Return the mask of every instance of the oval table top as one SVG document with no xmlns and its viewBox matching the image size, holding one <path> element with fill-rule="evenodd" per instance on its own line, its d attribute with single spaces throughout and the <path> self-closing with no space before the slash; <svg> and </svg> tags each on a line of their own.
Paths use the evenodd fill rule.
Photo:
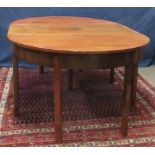
<svg viewBox="0 0 155 155">
<path fill-rule="evenodd" d="M 48 16 L 46 17 L 40 17 L 28 18 L 15 21 L 10 24 L 8 33 L 8 37 L 10 41 L 19 46 L 39 51 L 46 52 L 58 53 L 75 54 L 97 54 L 110 53 L 125 52 L 136 49 L 146 46 L 150 42 L 148 37 L 125 26 L 114 22 L 98 19 L 80 17 L 66 16 Z"/>
</svg>

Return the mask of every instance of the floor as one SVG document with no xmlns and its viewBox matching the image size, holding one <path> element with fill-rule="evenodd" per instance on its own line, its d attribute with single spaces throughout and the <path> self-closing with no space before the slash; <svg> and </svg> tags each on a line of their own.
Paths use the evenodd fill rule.
<svg viewBox="0 0 155 155">
<path fill-rule="evenodd" d="M 138 70 L 139 74 L 143 76 L 151 85 L 155 87 L 155 65 L 154 65 L 147 67 L 142 67 L 144 68 L 140 67 Z"/>
</svg>

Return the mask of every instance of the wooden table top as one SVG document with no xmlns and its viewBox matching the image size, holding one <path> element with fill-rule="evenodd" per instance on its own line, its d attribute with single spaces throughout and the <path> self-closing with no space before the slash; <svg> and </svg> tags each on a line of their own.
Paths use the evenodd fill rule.
<svg viewBox="0 0 155 155">
<path fill-rule="evenodd" d="M 97 54 L 108 53 L 125 52 L 142 47 L 146 46 L 149 42 L 149 38 L 148 37 L 129 28 L 123 25 L 109 21 L 102 20 L 98 19 L 78 17 L 66 16 L 49 16 L 47 17 L 39 17 L 23 19 L 12 22 L 9 27 L 8 36 L 9 40 L 15 44 L 27 48 L 44 52 L 60 53 L 77 54 Z"/>
</svg>

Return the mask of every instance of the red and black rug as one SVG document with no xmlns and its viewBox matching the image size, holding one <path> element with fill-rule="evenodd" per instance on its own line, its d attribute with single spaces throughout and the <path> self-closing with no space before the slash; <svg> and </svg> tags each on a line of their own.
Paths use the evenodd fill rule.
<svg viewBox="0 0 155 155">
<path fill-rule="evenodd" d="M 128 135 L 125 139 L 121 135 L 120 128 L 121 112 L 120 114 L 121 105 L 121 101 L 123 93 L 123 68 L 119 68 L 115 70 L 115 84 L 109 84 L 109 70 L 105 70 L 76 72 L 74 74 L 74 89 L 70 91 L 68 88 L 68 72 L 63 70 L 62 74 L 63 88 L 62 94 L 63 122 L 63 138 L 64 140 L 62 144 L 55 144 L 54 133 L 54 117 L 53 94 L 53 89 L 52 70 L 48 69 L 41 75 L 37 69 L 20 69 L 19 81 L 19 97 L 20 113 L 19 117 L 15 118 L 13 112 L 14 105 L 13 104 L 13 91 L 12 72 L 12 68 L 1 68 L 0 71 L 0 146 L 155 146 L 155 89 L 144 80 L 140 75 L 138 76 L 137 99 L 137 106 L 135 112 L 130 113 Z"/>
</svg>

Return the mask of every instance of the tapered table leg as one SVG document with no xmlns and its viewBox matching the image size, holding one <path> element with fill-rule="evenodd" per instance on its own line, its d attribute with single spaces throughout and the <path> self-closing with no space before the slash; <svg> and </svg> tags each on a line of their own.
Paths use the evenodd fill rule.
<svg viewBox="0 0 155 155">
<path fill-rule="evenodd" d="M 69 90 L 73 90 L 73 69 L 69 69 L 69 82 L 68 80 L 69 87 L 68 85 L 69 89 Z"/>
<path fill-rule="evenodd" d="M 132 89 L 131 94 L 131 99 L 130 106 L 133 110 L 135 108 L 136 102 L 136 93 L 137 83 L 138 69 L 138 64 L 133 64 L 132 67 L 132 80 L 131 91 Z"/>
<path fill-rule="evenodd" d="M 114 81 L 114 68 L 111 68 L 110 71 L 110 81 L 108 82 L 113 83 Z"/>
<path fill-rule="evenodd" d="M 128 119 L 129 107 L 130 103 L 131 99 L 130 101 L 131 97 L 130 99 L 131 93 L 131 89 L 132 73 L 132 66 L 126 66 L 125 69 L 125 74 L 124 89 L 124 97 L 122 107 L 122 134 L 123 136 L 127 136 L 128 123 Z"/>
<path fill-rule="evenodd" d="M 55 139 L 57 143 L 62 142 L 62 114 L 61 99 L 61 90 L 62 92 L 61 88 L 62 90 L 61 85 L 61 68 L 60 61 L 58 56 L 54 56 L 53 60 L 54 76 L 53 74 L 54 78 L 54 98 L 55 114 Z"/>
<path fill-rule="evenodd" d="M 39 67 L 39 71 L 40 73 L 44 73 L 44 68 L 41 64 Z"/>
<path fill-rule="evenodd" d="M 14 104 L 14 114 L 16 118 L 19 114 L 19 110 L 18 97 L 18 89 L 19 81 L 18 83 L 19 78 L 17 77 L 19 77 L 18 72 L 18 58 L 16 54 L 17 48 L 18 47 L 14 47 L 13 56 L 13 75 L 14 89 L 14 100 L 13 98 Z"/>
</svg>

